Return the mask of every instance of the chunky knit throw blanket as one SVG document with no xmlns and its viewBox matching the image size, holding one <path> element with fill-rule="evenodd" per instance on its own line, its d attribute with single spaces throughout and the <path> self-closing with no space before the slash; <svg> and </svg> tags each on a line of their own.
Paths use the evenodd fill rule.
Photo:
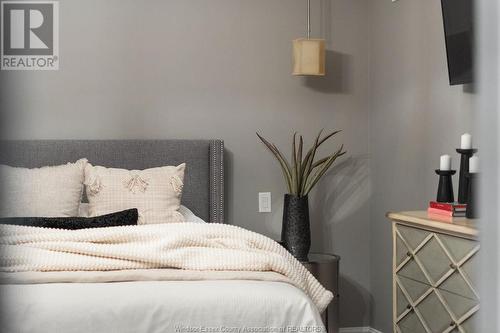
<svg viewBox="0 0 500 333">
<path fill-rule="evenodd" d="M 303 290 L 312 300 L 321 312 L 325 309 L 333 297 L 332 293 L 324 288 L 307 270 L 304 266 L 276 242 L 262 235 L 234 226 L 217 224 L 180 223 L 144 225 L 74 230 L 67 230 L 6 225 L 0 225 L 0 272 L 28 272 L 32 271 L 45 272 L 68 271 L 105 271 L 174 268 L 195 271 L 222 271 L 261 272 L 272 271 L 283 275 L 294 285 Z"/>
</svg>

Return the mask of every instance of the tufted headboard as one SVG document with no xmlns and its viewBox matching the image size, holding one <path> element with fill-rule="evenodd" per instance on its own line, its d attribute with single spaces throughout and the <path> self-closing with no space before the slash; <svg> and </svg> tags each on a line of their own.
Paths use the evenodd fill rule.
<svg viewBox="0 0 500 333">
<path fill-rule="evenodd" d="M 184 162 L 187 164 L 183 191 L 182 203 L 202 219 L 214 223 L 224 223 L 224 145 L 223 140 L 59 140 L 30 140 L 26 141 L 3 141 L 1 145 L 0 164 L 30 168 L 48 165 L 57 165 L 75 161 L 81 158 L 87 158 L 91 164 L 117 168 L 134 169 L 142 169 L 167 165 L 177 165 Z"/>
</svg>

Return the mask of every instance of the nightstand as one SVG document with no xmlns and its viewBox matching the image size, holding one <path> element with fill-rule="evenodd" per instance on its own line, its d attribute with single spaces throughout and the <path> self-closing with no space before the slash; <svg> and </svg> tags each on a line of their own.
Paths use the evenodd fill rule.
<svg viewBox="0 0 500 333">
<path fill-rule="evenodd" d="M 478 287 L 477 264 L 480 246 L 478 239 L 477 221 L 459 217 L 454 218 L 447 222 L 442 222 L 441 218 L 429 217 L 426 211 L 413 211 L 411 212 L 389 213 L 388 218 L 392 220 L 393 230 L 393 308 L 394 332 L 401 333 L 419 332 L 468 333 L 478 332 L 476 325 L 480 305 Z"/>
<path fill-rule="evenodd" d="M 339 290 L 338 286 L 339 274 L 339 263 L 340 257 L 335 255 L 328 254 L 310 253 L 308 262 L 302 262 L 305 267 L 313 274 L 323 286 L 334 294 L 334 298 L 328 307 L 322 315 L 325 326 L 328 333 L 338 333 L 339 311 Z"/>
</svg>

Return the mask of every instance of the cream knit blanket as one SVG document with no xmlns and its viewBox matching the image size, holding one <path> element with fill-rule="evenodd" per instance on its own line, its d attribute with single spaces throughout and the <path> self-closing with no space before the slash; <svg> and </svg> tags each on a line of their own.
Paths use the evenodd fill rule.
<svg viewBox="0 0 500 333">
<path fill-rule="evenodd" d="M 66 271 L 100 271 L 171 268 L 196 271 L 223 271 L 262 272 L 271 271 L 284 275 L 291 283 L 304 291 L 322 312 L 333 298 L 332 293 L 324 288 L 308 271 L 305 267 L 276 242 L 262 235 L 234 226 L 219 224 L 175 223 L 74 230 L 67 230 L 5 225 L 0 225 L 0 272 L 23 272 L 36 271 L 43 272 Z"/>
</svg>

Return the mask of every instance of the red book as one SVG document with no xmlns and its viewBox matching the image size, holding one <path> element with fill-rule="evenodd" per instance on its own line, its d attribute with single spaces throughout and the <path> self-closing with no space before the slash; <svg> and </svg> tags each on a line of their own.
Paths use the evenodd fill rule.
<svg viewBox="0 0 500 333">
<path fill-rule="evenodd" d="M 453 212 L 463 212 L 465 211 L 467 206 L 466 204 L 450 203 L 443 203 L 432 201 L 429 203 L 429 207 L 431 208 L 448 211 Z"/>
<path fill-rule="evenodd" d="M 444 210 L 443 210 L 430 207 L 428 209 L 428 214 L 445 216 L 452 217 L 461 217 L 465 216 L 465 212 L 455 212 Z"/>
<path fill-rule="evenodd" d="M 446 216 L 453 216 L 453 212 L 451 211 L 438 209 L 430 207 L 428 209 L 428 214 L 434 214 Z"/>
<path fill-rule="evenodd" d="M 448 223 L 452 223 L 453 221 L 453 217 L 443 215 L 439 214 L 436 214 L 428 213 L 428 217 L 433 220 L 436 220 L 440 222 Z"/>
</svg>

